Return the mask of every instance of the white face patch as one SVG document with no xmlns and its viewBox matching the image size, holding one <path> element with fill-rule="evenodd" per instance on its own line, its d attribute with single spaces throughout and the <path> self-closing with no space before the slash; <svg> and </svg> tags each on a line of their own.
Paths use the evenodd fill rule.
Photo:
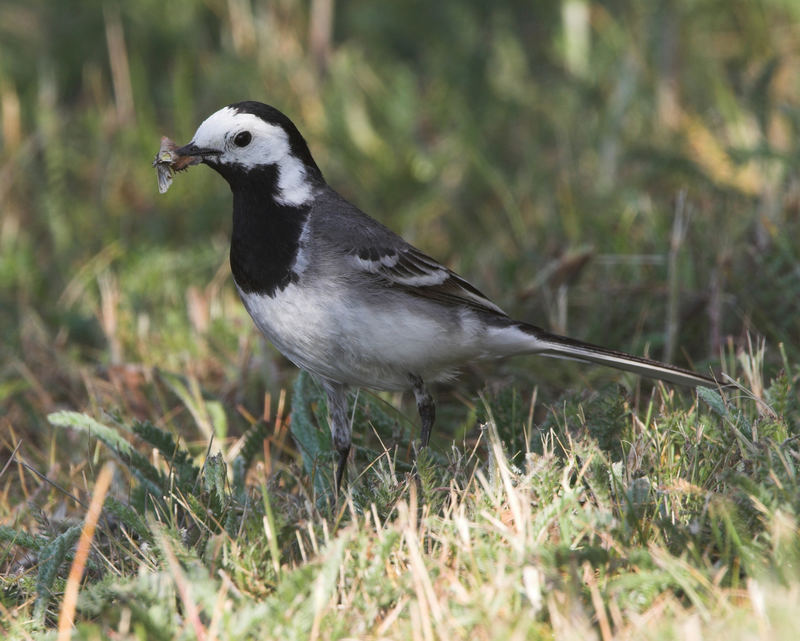
<svg viewBox="0 0 800 641">
<path fill-rule="evenodd" d="M 287 133 L 282 127 L 266 122 L 254 114 L 238 112 L 230 107 L 225 107 L 208 117 L 198 128 L 191 142 L 201 148 L 218 150 L 221 154 L 215 158 L 215 162 L 224 165 L 237 165 L 246 170 L 268 165 L 276 165 L 278 169 L 278 191 L 275 195 L 276 202 L 283 205 L 298 206 L 306 203 L 312 196 L 312 185 L 307 179 L 306 170 L 301 160 L 292 155 Z M 250 133 L 251 139 L 245 146 L 236 145 L 236 136 L 245 132 Z"/>
</svg>

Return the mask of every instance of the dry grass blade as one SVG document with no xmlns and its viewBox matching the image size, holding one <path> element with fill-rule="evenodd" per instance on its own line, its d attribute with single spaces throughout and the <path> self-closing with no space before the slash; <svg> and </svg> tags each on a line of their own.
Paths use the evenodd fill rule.
<svg viewBox="0 0 800 641">
<path fill-rule="evenodd" d="M 74 557 L 67 580 L 58 623 L 58 641 L 65 641 L 70 638 L 72 630 L 80 583 L 86 564 L 95 529 L 102 510 L 104 501 L 112 480 L 115 467 L 113 463 L 108 462 L 102 468 L 98 476 Z"/>
</svg>

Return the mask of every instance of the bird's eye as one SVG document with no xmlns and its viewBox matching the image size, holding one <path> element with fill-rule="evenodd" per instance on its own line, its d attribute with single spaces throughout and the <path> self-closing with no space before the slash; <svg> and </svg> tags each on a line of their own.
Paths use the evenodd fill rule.
<svg viewBox="0 0 800 641">
<path fill-rule="evenodd" d="M 236 146 L 241 147 L 245 147 L 251 142 L 252 136 L 249 131 L 244 131 L 239 133 L 234 137 L 233 141 Z"/>
</svg>

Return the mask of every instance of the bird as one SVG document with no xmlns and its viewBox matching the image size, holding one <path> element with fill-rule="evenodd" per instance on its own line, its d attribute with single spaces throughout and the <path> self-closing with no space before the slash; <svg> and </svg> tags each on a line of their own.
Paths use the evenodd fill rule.
<svg viewBox="0 0 800 641">
<path fill-rule="evenodd" d="M 242 101 L 221 108 L 202 122 L 188 144 L 173 149 L 172 166 L 180 170 L 201 163 L 221 174 L 232 190 L 233 210 L 230 263 L 233 279 L 243 304 L 258 329 L 287 359 L 316 378 L 326 393 L 333 446 L 338 454 L 334 491 L 341 489 L 352 442 L 347 393 L 354 388 L 413 392 L 421 422 L 421 447 L 427 447 L 435 419 L 435 403 L 427 385 L 451 379 L 467 362 L 532 353 L 608 366 L 654 379 L 689 386 L 715 387 L 713 378 L 671 365 L 559 335 L 511 317 L 469 282 L 412 245 L 340 195 L 326 182 L 301 133 L 292 121 L 275 107 L 256 101 Z"/>
</svg>

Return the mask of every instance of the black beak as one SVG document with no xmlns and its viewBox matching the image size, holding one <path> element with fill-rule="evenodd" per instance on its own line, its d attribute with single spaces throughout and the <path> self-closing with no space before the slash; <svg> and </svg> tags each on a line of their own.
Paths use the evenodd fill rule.
<svg viewBox="0 0 800 641">
<path fill-rule="evenodd" d="M 210 157 L 219 156 L 221 151 L 210 148 L 203 148 L 199 147 L 193 143 L 190 143 L 174 150 L 172 153 L 180 159 L 184 159 L 182 165 L 187 166 L 199 163 Z"/>
<path fill-rule="evenodd" d="M 204 161 L 208 158 L 219 156 L 222 152 L 215 149 L 211 149 L 207 147 L 199 147 L 192 142 L 188 144 L 173 150 L 172 153 L 175 158 L 172 165 L 177 169 L 183 169 L 192 165 L 196 165 Z"/>
</svg>

